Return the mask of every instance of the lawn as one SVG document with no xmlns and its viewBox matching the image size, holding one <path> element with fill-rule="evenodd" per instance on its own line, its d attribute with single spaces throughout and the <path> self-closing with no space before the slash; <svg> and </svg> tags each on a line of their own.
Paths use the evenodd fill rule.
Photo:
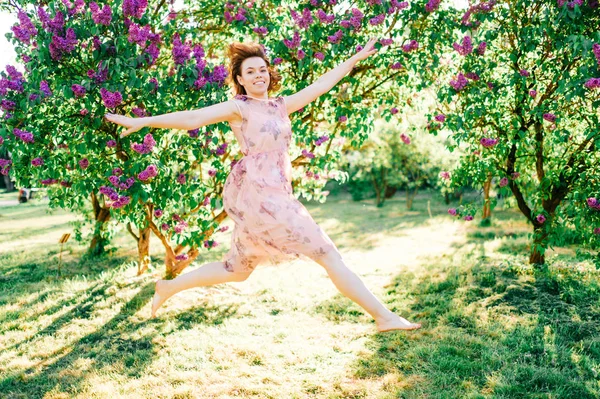
<svg viewBox="0 0 600 399">
<path fill-rule="evenodd" d="M 157 319 L 149 319 L 154 280 L 164 271 L 160 242 L 152 240 L 152 266 L 147 274 L 136 278 L 135 243 L 122 229 L 113 240 L 114 251 L 97 261 L 81 258 L 86 247 L 71 239 L 64 248 L 61 278 L 57 274 L 60 235 L 71 232 L 74 216 L 58 209 L 48 214 L 45 201 L 0 206 L 0 398 L 526 398 L 600 398 L 600 273 L 588 262 L 576 258 L 573 248 L 556 248 L 548 254 L 548 270 L 539 271 L 526 264 L 529 228 L 514 210 L 497 210 L 490 228 L 449 218 L 443 201 L 433 194 L 421 193 L 409 212 L 401 193 L 376 209 L 373 199 L 355 203 L 342 194 L 322 204 L 307 203 L 307 208 L 340 249 L 346 262 L 390 309 L 424 326 L 419 331 L 377 333 L 373 320 L 352 302 L 338 293 L 320 265 L 299 261 L 278 266 L 260 267 L 247 281 L 188 290 L 170 299 L 159 311 Z M 206 262 L 218 260 L 228 250 L 231 228 L 217 238 L 221 245 L 203 254 L 186 272 Z M 13 198 L 1 193 L 0 202 Z M 426 208 L 431 201 L 432 218 Z"/>
</svg>

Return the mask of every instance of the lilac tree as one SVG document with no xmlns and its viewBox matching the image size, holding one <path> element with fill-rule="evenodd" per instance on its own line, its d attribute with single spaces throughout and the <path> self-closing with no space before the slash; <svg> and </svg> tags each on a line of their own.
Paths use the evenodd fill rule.
<svg viewBox="0 0 600 399">
<path fill-rule="evenodd" d="M 432 133 L 443 127 L 453 132 L 451 148 L 467 148 L 459 167 L 451 174 L 455 185 L 484 184 L 497 177 L 499 193 L 513 196 L 518 208 L 531 224 L 533 232 L 530 264 L 544 264 L 544 252 L 550 243 L 562 243 L 560 231 L 565 228 L 572 229 L 578 237 L 578 242 L 597 248 L 600 223 L 598 181 L 598 111 L 600 104 L 600 35 L 597 30 L 600 19 L 600 11 L 597 0 L 559 0 L 498 2 L 493 0 L 473 5 L 459 18 L 446 21 L 459 33 L 439 50 L 454 57 L 446 70 L 454 76 L 438 87 L 439 110 L 429 116 Z M 471 205 L 450 212 L 460 217 L 471 219 L 476 211 Z M 437 117 L 444 114 L 444 121 Z"/>
<path fill-rule="evenodd" d="M 9 9 L 19 14 L 19 23 L 13 27 L 11 37 L 27 72 L 22 75 L 10 66 L 0 80 L 3 115 L 0 144 L 11 152 L 12 161 L 3 160 L 2 171 L 11 174 L 21 185 L 48 185 L 52 205 L 80 211 L 91 208 L 95 225 L 91 251 L 100 254 L 110 233 L 106 227 L 110 218 L 125 224 L 138 243 L 141 273 L 147 261 L 149 231 L 153 232 L 165 246 L 167 274 L 176 275 L 199 255 L 200 251 L 218 245 L 213 234 L 223 229 L 219 226 L 226 216 L 219 201 L 226 175 L 241 155 L 228 126 L 220 124 L 182 132 L 148 128 L 122 139 L 116 127 L 101 118 L 106 112 L 143 116 L 203 107 L 232 97 L 224 85 L 227 77 L 224 54 L 228 41 L 254 39 L 263 44 L 272 62 L 286 78 L 280 95 L 288 95 L 315 81 L 320 75 L 357 51 L 372 36 L 380 37 L 378 56 L 358 67 L 335 88 L 291 117 L 295 139 L 291 151 L 294 161 L 293 184 L 296 194 L 323 201 L 327 193 L 321 190 L 327 179 L 336 175 L 332 162 L 338 160 L 342 139 L 358 147 L 365 140 L 376 117 L 398 118 L 396 104 L 403 100 L 390 86 L 416 83 L 414 72 L 437 65 L 438 57 L 422 48 L 433 48 L 436 40 L 449 36 L 442 24 L 427 24 L 428 5 L 395 1 L 369 0 L 348 4 L 333 0 L 300 2 L 286 9 L 277 1 L 254 2 L 230 1 L 226 3 L 199 1 L 188 4 L 185 11 L 173 12 L 165 2 L 134 0 L 102 3 L 66 0 L 37 5 L 13 0 Z M 382 114 L 374 114 L 373 109 L 383 109 Z"/>
</svg>

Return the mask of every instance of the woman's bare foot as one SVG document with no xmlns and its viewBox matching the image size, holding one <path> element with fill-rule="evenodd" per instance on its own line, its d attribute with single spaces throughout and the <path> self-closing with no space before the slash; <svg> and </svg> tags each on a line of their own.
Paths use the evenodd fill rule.
<svg viewBox="0 0 600 399">
<path fill-rule="evenodd" d="M 379 332 L 382 332 L 394 330 L 415 330 L 421 327 L 421 323 L 412 323 L 404 318 L 392 313 L 388 318 L 382 319 L 376 321 L 377 328 Z"/>
<path fill-rule="evenodd" d="M 155 293 L 152 302 L 152 306 L 151 317 L 154 318 L 156 317 L 156 312 L 160 307 L 172 294 L 166 290 L 166 284 L 168 284 L 168 280 L 162 280 L 158 279 L 155 284 Z"/>
</svg>

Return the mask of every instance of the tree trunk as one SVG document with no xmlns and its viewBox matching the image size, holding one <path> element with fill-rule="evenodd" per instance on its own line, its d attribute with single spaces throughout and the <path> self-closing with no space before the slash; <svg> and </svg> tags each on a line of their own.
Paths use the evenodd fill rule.
<svg viewBox="0 0 600 399">
<path fill-rule="evenodd" d="M 11 192 L 15 190 L 13 183 L 8 175 L 3 175 L 3 177 L 6 189 L 6 192 Z"/>
<path fill-rule="evenodd" d="M 530 258 L 529 263 L 533 265 L 540 265 L 540 266 L 545 264 L 545 251 L 547 247 L 548 243 L 547 241 L 548 237 L 548 233 L 543 225 L 534 227 L 534 233 L 533 242 L 531 247 Z"/>
<path fill-rule="evenodd" d="M 144 273 L 148 268 L 151 262 L 149 254 L 150 240 L 150 236 L 151 230 L 149 226 L 140 231 L 140 236 L 138 242 L 138 255 L 139 259 L 138 266 L 138 270 L 137 274 L 138 276 Z"/>
<path fill-rule="evenodd" d="M 167 251 L 165 257 L 166 275 L 167 279 L 171 279 L 175 277 L 181 273 L 185 268 L 197 258 L 199 252 L 196 248 L 192 248 L 187 254 L 188 258 L 184 260 L 177 260 L 176 258 L 177 254 L 173 251 Z"/>
<path fill-rule="evenodd" d="M 129 232 L 134 238 L 136 240 L 138 248 L 138 268 L 137 275 L 139 276 L 143 274 L 148 268 L 151 262 L 149 255 L 150 237 L 151 229 L 149 225 L 144 228 L 138 229 L 139 236 L 135 234 L 131 226 L 131 223 L 127 223 L 127 228 Z"/>
<path fill-rule="evenodd" d="M 491 219 L 491 211 L 490 196 L 490 192 L 492 180 L 492 174 L 488 172 L 488 175 L 483 187 L 484 191 L 484 195 L 483 214 L 482 218 L 485 220 L 487 219 L 487 220 Z"/>
<path fill-rule="evenodd" d="M 406 193 L 407 194 L 407 198 L 406 202 L 407 210 L 411 210 L 413 205 L 414 199 L 418 193 L 418 188 L 415 188 L 411 193 L 411 191 L 408 187 Z"/>
<path fill-rule="evenodd" d="M 392 198 L 397 191 L 397 187 L 391 186 L 387 186 L 385 190 L 385 198 L 387 199 Z"/>
<path fill-rule="evenodd" d="M 374 171 L 372 171 L 372 180 L 376 195 L 376 207 L 383 207 L 385 199 L 385 192 L 386 188 L 385 177 L 385 172 L 383 167 L 380 173 L 382 178 L 381 185 L 378 182 Z"/>
<path fill-rule="evenodd" d="M 107 223 L 110 219 L 110 209 L 105 207 L 100 206 L 100 204 L 95 194 L 92 193 L 91 197 L 95 220 L 94 227 L 94 234 L 87 253 L 93 257 L 99 256 L 104 253 L 105 247 L 108 241 L 105 236 L 106 226 Z"/>
</svg>

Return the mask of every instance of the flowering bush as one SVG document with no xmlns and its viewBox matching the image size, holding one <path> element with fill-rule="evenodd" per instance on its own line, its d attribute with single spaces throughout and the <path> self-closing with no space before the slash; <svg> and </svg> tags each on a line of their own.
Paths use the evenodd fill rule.
<svg viewBox="0 0 600 399">
<path fill-rule="evenodd" d="M 336 1 L 302 1 L 291 9 L 282 7 L 279 1 L 233 1 L 219 2 L 200 0 L 177 13 L 167 3 L 154 0 L 126 0 L 117 2 L 51 1 L 37 6 L 23 0 L 11 2 L 19 18 L 10 35 L 26 72 L 9 66 L 0 78 L 1 146 L 9 150 L 12 158 L 0 161 L 0 169 L 24 186 L 48 185 L 52 205 L 85 212 L 85 202 L 91 200 L 95 221 L 91 251 L 101 253 L 109 234 L 105 225 L 112 219 L 126 225 L 140 247 L 140 264 L 147 256 L 147 234 L 151 230 L 165 246 L 167 273 L 175 275 L 196 258 L 200 250 L 217 246 L 212 236 L 227 215 L 221 210 L 220 194 L 228 172 L 241 155 L 228 125 L 222 124 L 195 129 L 186 134 L 151 128 L 121 139 L 118 127 L 102 119 L 105 112 L 143 116 L 204 107 L 233 97 L 224 85 L 227 74 L 224 45 L 235 38 L 259 40 L 285 79 L 280 96 L 294 93 L 355 53 L 372 36 L 380 37 L 380 53 L 359 65 L 332 90 L 290 117 L 295 139 L 291 151 L 295 170 L 293 185 L 297 195 L 324 201 L 323 185 L 331 173 L 344 139 L 359 147 L 372 129 L 373 109 L 385 107 L 384 118 L 398 118 L 398 97 L 389 85 L 407 86 L 416 76 L 407 72 L 435 68 L 429 56 L 438 38 L 449 38 L 444 24 L 416 25 L 424 17 L 436 19 L 439 2 L 425 4 L 396 1 L 360 1 L 349 4 Z M 201 28 L 190 20 L 203 20 Z M 117 167 L 123 174 L 112 173 Z"/>
<path fill-rule="evenodd" d="M 529 261 L 534 264 L 544 264 L 544 252 L 550 243 L 562 243 L 558 227 L 568 227 L 577 232 L 578 242 L 596 248 L 600 242 L 594 232 L 600 225 L 600 213 L 588 206 L 585 199 L 600 195 L 600 175 L 598 171 L 598 108 L 600 104 L 600 91 L 594 80 L 600 78 L 600 38 L 597 34 L 600 15 L 597 1 L 543 0 L 539 2 L 517 1 L 509 5 L 492 0 L 470 6 L 462 15 L 447 19 L 447 23 L 461 33 L 449 44 L 440 43 L 439 52 L 448 59 L 438 73 L 454 76 L 446 81 L 438 81 L 438 110 L 429 116 L 431 127 L 440 122 L 437 113 L 445 114 L 445 128 L 452 132 L 451 149 L 462 147 L 465 153 L 458 168 L 451 173 L 453 183 L 457 186 L 484 184 L 496 176 L 500 192 L 504 195 L 512 194 L 514 203 L 531 224 L 534 232 Z M 514 18 L 515 10 L 527 10 L 519 13 L 519 18 Z"/>
</svg>

